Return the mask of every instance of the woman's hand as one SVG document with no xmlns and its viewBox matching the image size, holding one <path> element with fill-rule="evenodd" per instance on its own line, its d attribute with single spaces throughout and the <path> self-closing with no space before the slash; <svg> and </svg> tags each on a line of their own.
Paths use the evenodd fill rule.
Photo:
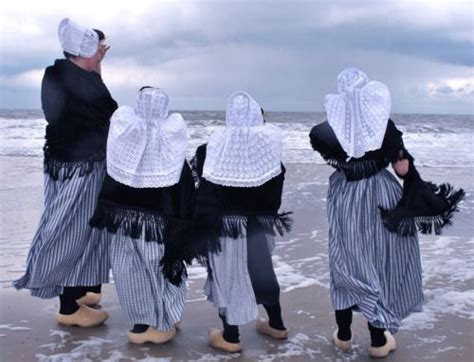
<svg viewBox="0 0 474 362">
<path fill-rule="evenodd" d="M 99 49 L 101 57 L 100 56 L 101 61 L 103 60 L 107 52 L 110 48 L 110 46 L 104 44 L 100 44 L 100 48 Z"/>
<path fill-rule="evenodd" d="M 405 159 L 392 163 L 392 166 L 397 175 L 401 177 L 405 176 L 408 173 L 409 169 L 409 160 Z"/>
</svg>

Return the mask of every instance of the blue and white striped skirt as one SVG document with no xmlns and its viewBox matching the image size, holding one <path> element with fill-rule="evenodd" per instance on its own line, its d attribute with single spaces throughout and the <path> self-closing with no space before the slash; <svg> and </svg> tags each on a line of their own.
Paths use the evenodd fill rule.
<svg viewBox="0 0 474 362">
<path fill-rule="evenodd" d="M 186 283 L 184 279 L 182 284 L 178 287 L 167 281 L 161 271 L 160 261 L 163 256 L 165 246 L 154 241 L 145 241 L 144 232 L 138 240 L 125 235 L 120 228 L 116 234 L 110 234 L 110 253 L 112 269 L 118 297 L 126 324 L 132 326 L 136 324 L 145 324 L 161 331 L 169 331 L 181 318 L 186 302 Z"/>
<path fill-rule="evenodd" d="M 41 298 L 53 298 L 62 293 L 63 287 L 82 286 L 92 286 L 109 282 L 109 263 L 106 234 L 96 229 L 92 229 L 88 223 L 96 207 L 98 197 L 106 171 L 105 162 L 97 162 L 92 172 L 80 177 L 78 171 L 72 178 L 62 181 L 54 181 L 48 174 L 44 174 L 44 211 L 41 217 L 38 229 L 32 241 L 28 256 L 25 275 L 12 283 L 16 289 L 30 289 L 32 295 Z"/>
<path fill-rule="evenodd" d="M 378 206 L 388 209 L 393 208 L 401 197 L 402 189 L 395 177 L 385 169 L 369 178 L 351 182 L 347 181 L 343 172 L 337 171 L 331 174 L 327 200 L 329 225 L 329 261 L 331 281 L 331 297 L 334 309 L 339 310 L 355 306 L 373 326 L 396 332 L 400 325 L 400 321 L 412 312 L 421 311 L 423 299 L 422 288 L 422 274 L 419 245 L 417 236 L 404 237 L 388 231 L 383 224 Z"/>
<path fill-rule="evenodd" d="M 279 288 L 271 261 L 271 255 L 275 247 L 274 236 L 263 233 L 255 235 L 250 235 L 248 239 L 245 227 L 240 238 L 220 237 L 221 252 L 209 254 L 209 262 L 213 274 L 207 278 L 204 291 L 208 298 L 219 310 L 219 314 L 225 316 L 228 324 L 233 325 L 242 325 L 255 320 L 258 316 L 258 309 L 257 302 L 261 303 L 264 298 L 260 297 L 261 300 L 257 301 L 258 295 L 267 294 L 276 295 L 272 304 L 279 300 Z M 260 290 L 255 290 L 252 281 L 252 276 L 249 270 L 249 256 L 248 252 L 249 242 L 260 243 L 258 255 L 250 255 L 252 269 L 257 270 L 263 275 L 264 280 L 258 283 Z M 261 265 L 255 265 L 260 257 Z M 277 288 L 276 294 L 273 290 L 264 290 L 269 288 L 273 289 Z"/>
</svg>

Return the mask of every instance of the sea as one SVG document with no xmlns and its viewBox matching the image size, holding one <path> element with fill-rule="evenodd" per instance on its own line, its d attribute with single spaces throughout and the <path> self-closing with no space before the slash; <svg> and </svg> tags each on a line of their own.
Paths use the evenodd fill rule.
<svg viewBox="0 0 474 362">
<path fill-rule="evenodd" d="M 474 167 L 474 115 L 394 114 L 392 118 L 397 126 L 403 131 L 405 146 L 415 158 L 418 166 L 447 168 L 454 167 Z M 8 110 L 2 109 L 0 113 L 0 156 L 15 156 L 42 157 L 46 122 L 42 110 Z M 308 135 L 312 127 L 324 120 L 324 113 L 312 112 L 265 112 L 266 121 L 275 124 L 282 130 L 284 137 L 284 163 L 325 163 L 311 148 Z M 189 142 L 188 157 L 192 156 L 199 145 L 206 142 L 213 131 L 225 124 L 225 113 L 220 111 L 179 111 L 188 123 Z"/>
<path fill-rule="evenodd" d="M 423 270 L 423 288 L 425 299 L 422 313 L 414 313 L 403 321 L 400 339 L 409 338 L 408 345 L 397 350 L 398 356 L 409 351 L 432 361 L 465 360 L 449 358 L 454 354 L 472 357 L 472 345 L 465 340 L 472 341 L 474 314 L 474 168 L 474 115 L 433 115 L 393 114 L 392 119 L 403 132 L 405 146 L 415 158 L 422 178 L 438 183 L 447 181 L 466 190 L 466 197 L 455 217 L 454 224 L 440 235 L 420 235 L 419 240 Z M 294 225 L 291 233 L 277 238 L 273 261 L 283 300 L 295 299 L 296 310 L 285 309 L 284 314 L 288 325 L 293 329 L 289 340 L 274 348 L 272 353 L 258 356 L 259 361 L 302 360 L 336 360 L 329 334 L 333 331 L 322 328 L 325 322 L 320 308 L 329 306 L 328 231 L 325 207 L 329 174 L 333 171 L 311 148 L 308 135 L 312 127 L 324 120 L 324 113 L 265 112 L 266 120 L 282 129 L 284 146 L 284 161 L 287 167 L 282 205 L 282 211 L 293 211 Z M 27 292 L 16 292 L 11 285 L 12 281 L 22 276 L 25 271 L 28 250 L 42 212 L 42 174 L 41 166 L 46 122 L 41 110 L 0 110 L 0 296 L 16 295 L 20 298 L 29 298 Z M 121 346 L 122 340 L 117 337 L 119 330 L 110 327 L 104 333 L 87 339 L 81 335 L 60 330 L 50 330 L 48 343 L 37 346 L 36 338 L 30 338 L 38 359 L 44 361 L 92 360 L 101 355 L 111 354 L 108 361 L 130 360 L 130 348 Z M 225 112 L 209 111 L 181 111 L 188 124 L 189 143 L 188 158 L 192 157 L 197 147 L 208 140 L 212 132 L 225 124 Z M 207 274 L 206 269 L 196 264 L 188 268 L 188 308 L 192 310 L 195 304 L 206 300 L 202 290 Z M 0 322 L 0 338 L 20 338 L 20 334 L 32 329 L 35 321 L 21 318 L 20 322 Z M 367 333 L 357 328 L 356 343 L 351 353 L 337 356 L 337 360 L 352 361 L 366 360 L 366 347 Z M 105 298 L 108 310 L 118 314 L 118 303 L 110 293 Z M 205 352 L 199 359 L 204 361 L 221 359 L 229 357 Z M 314 327 L 304 329 L 299 326 L 300 317 L 314 323 Z M 47 312 L 51 315 L 57 310 L 52 301 Z M 3 314 L 4 321 L 13 307 Z M 58 342 L 58 335 L 67 336 Z M 188 318 L 186 325 L 194 322 Z M 118 345 L 110 340 L 119 341 Z"/>
</svg>

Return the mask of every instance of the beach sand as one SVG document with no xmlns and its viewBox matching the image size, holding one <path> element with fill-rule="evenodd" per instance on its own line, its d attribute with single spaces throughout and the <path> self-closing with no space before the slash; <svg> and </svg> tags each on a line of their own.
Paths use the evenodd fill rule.
<svg viewBox="0 0 474 362">
<path fill-rule="evenodd" d="M 244 350 L 241 354 L 224 354 L 209 348 L 207 344 L 208 327 L 221 327 L 216 311 L 200 292 L 204 283 L 205 271 L 199 266 L 189 268 L 188 300 L 181 328 L 173 342 L 160 346 L 149 345 L 137 346 L 127 343 L 126 330 L 113 284 L 104 286 L 104 295 L 101 307 L 110 313 L 110 318 L 104 326 L 87 329 L 59 327 L 53 318 L 58 308 L 58 299 L 42 300 L 30 297 L 28 291 L 15 291 L 9 284 L 22 274 L 29 244 L 37 226 L 42 209 L 42 175 L 41 159 L 36 157 L 0 157 L 0 347 L 1 361 L 85 361 L 89 360 L 124 361 L 210 360 L 273 361 L 287 360 L 304 361 L 312 359 L 324 361 L 368 361 L 367 349 L 369 338 L 365 320 L 358 313 L 354 317 L 354 349 L 345 355 L 334 348 L 331 339 L 335 323 L 329 297 L 329 279 L 327 263 L 327 226 L 325 202 L 328 176 L 332 171 L 328 166 L 288 164 L 283 209 L 294 211 L 295 224 L 291 234 L 278 239 L 274 262 L 282 293 L 281 300 L 285 322 L 291 333 L 287 341 L 279 342 L 257 334 L 253 323 L 241 327 L 241 334 Z M 448 180 L 467 191 L 468 197 L 462 206 L 462 212 L 456 215 L 455 224 L 441 236 L 420 236 L 424 278 L 425 305 L 423 312 L 414 314 L 405 320 L 400 331 L 396 334 L 397 350 L 387 359 L 391 361 L 472 361 L 474 357 L 474 229 L 472 221 L 474 212 L 472 172 L 461 168 L 442 170 L 424 168 L 419 171 L 427 179 L 437 182 Z"/>
</svg>

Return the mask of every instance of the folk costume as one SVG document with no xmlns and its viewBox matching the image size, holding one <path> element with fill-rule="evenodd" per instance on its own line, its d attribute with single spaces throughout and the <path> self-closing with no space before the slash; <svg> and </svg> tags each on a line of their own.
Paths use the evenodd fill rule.
<svg viewBox="0 0 474 362">
<path fill-rule="evenodd" d="M 213 134 L 207 144 L 199 147 L 192 162 L 199 181 L 194 218 L 199 230 L 196 234 L 204 238 L 209 249 L 208 256 L 209 273 L 205 286 L 205 293 L 218 310 L 224 326 L 224 332 L 213 330 L 209 337 L 211 346 L 233 352 L 241 349 L 238 326 L 255 320 L 258 316 L 257 304 L 263 304 L 269 315 L 269 321 L 261 320 L 256 325 L 261 332 L 282 339 L 287 338 L 287 331 L 282 320 L 279 300 L 280 288 L 273 268 L 271 255 L 275 246 L 274 234 L 290 231 L 289 213 L 279 213 L 284 179 L 285 169 L 281 162 L 282 152 L 282 134 L 274 125 L 264 125 L 261 108 L 251 96 L 244 92 L 236 92 L 228 100 L 226 112 L 226 126 Z"/>
<path fill-rule="evenodd" d="M 331 297 L 338 327 L 334 337 L 337 346 L 344 350 L 349 349 L 352 338 L 350 327 L 353 309 L 361 312 L 368 321 L 372 344 L 368 353 L 375 357 L 387 354 L 395 348 L 395 340 L 391 334 L 397 331 L 403 318 L 414 312 L 421 311 L 423 301 L 420 253 L 416 229 L 440 232 L 441 228 L 449 223 L 457 204 L 463 195 L 463 190 L 455 191 L 450 185 L 435 186 L 423 181 L 414 167 L 414 160 L 404 147 L 402 133 L 389 118 L 391 107 L 390 92 L 384 84 L 370 80 L 363 72 L 355 68 L 349 68 L 338 76 L 338 94 L 326 95 L 325 104 L 327 120 L 311 130 L 310 136 L 311 144 L 336 171 L 330 176 L 327 203 L 329 225 L 329 262 L 331 282 Z M 403 190 L 396 178 L 386 170 L 387 165 L 402 160 L 409 160 L 409 172 L 403 176 L 404 184 Z"/>
<path fill-rule="evenodd" d="M 194 190 L 194 183 L 190 168 L 185 158 L 187 146 L 187 127 L 181 115 L 177 113 L 169 114 L 169 97 L 160 89 L 147 87 L 139 92 L 136 104 L 133 108 L 126 106 L 120 107 L 112 116 L 107 147 L 107 175 L 100 193 L 98 205 L 90 224 L 94 227 L 106 231 L 110 237 L 109 250 L 115 285 L 126 323 L 134 328 L 127 334 L 132 343 L 154 342 L 163 343 L 174 337 L 176 324 L 180 321 L 186 301 L 185 265 L 178 263 L 178 271 L 166 279 L 163 268 L 174 270 L 175 264 L 163 261 L 169 259 L 168 254 L 177 255 L 183 243 L 173 238 L 173 229 L 180 226 L 180 220 L 190 219 Z"/>
<path fill-rule="evenodd" d="M 59 59 L 54 65 L 47 67 L 43 78 L 41 92 L 42 107 L 47 121 L 44 151 L 44 211 L 29 251 L 25 275 L 12 284 L 18 289 L 30 289 L 32 295 L 41 298 L 51 298 L 60 296 L 61 306 L 58 321 L 63 324 L 94 325 L 104 321 L 108 317 L 104 311 L 97 311 L 80 304 L 95 304 L 100 298 L 100 285 L 108 282 L 109 267 L 106 241 L 102 239 L 101 234 L 89 227 L 88 222 L 95 209 L 98 195 L 105 175 L 105 154 L 109 120 L 117 106 L 98 73 L 84 69 L 67 59 Z M 91 57 L 98 52 L 99 38 L 97 33 L 65 18 L 59 25 L 59 39 L 64 51 L 79 57 Z M 78 313 L 83 317 L 77 319 L 74 313 Z M 91 293 L 93 302 L 89 297 Z"/>
</svg>

